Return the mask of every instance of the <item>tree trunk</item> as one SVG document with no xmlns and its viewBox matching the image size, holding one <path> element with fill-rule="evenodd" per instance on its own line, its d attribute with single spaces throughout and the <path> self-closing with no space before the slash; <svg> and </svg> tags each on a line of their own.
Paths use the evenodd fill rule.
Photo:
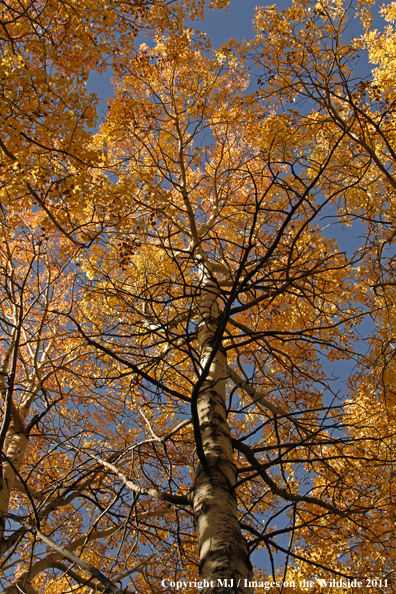
<svg viewBox="0 0 396 594">
<path fill-rule="evenodd" d="M 252 573 L 247 544 L 242 534 L 238 519 L 236 499 L 234 488 L 236 481 L 236 469 L 233 458 L 233 451 L 230 432 L 226 416 L 225 389 L 225 377 L 226 355 L 220 348 L 213 361 L 207 377 L 199 393 L 197 403 L 199 422 L 203 447 L 209 470 L 205 471 L 201 464 L 198 465 L 193 495 L 194 523 L 199 547 L 201 580 L 205 580 L 203 594 L 217 594 L 234 592 L 240 594 L 250 594 L 254 591 L 246 585 L 252 578 Z M 218 292 L 217 285 L 205 274 L 203 278 L 198 325 L 198 337 L 202 369 L 211 354 L 216 333 L 219 310 L 217 302 Z"/>
<path fill-rule="evenodd" d="M 11 492 L 14 485 L 17 474 L 21 468 L 23 462 L 23 458 L 28 444 L 28 439 L 22 421 L 19 422 L 20 418 L 16 410 L 13 421 L 9 427 L 5 441 L 4 447 L 8 460 L 2 461 L 1 465 L 0 482 L 0 512 L 8 512 Z M 4 518 L 0 518 L 0 544 L 4 542 L 5 534 L 4 535 L 5 523 Z M 15 422 L 15 415 L 18 415 L 18 423 Z"/>
</svg>

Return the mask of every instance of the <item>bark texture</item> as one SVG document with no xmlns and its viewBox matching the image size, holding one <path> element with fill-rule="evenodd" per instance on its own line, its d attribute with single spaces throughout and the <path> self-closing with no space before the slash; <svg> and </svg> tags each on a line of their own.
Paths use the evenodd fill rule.
<svg viewBox="0 0 396 594">
<path fill-rule="evenodd" d="M 2 461 L 0 469 L 0 512 L 8 512 L 11 493 L 18 473 L 21 468 L 28 443 L 28 439 L 22 419 L 11 399 L 10 405 L 11 407 L 11 418 L 4 442 L 4 450 L 6 457 Z M 0 518 L 0 549 L 5 543 L 5 522 L 4 518 Z"/>
<path fill-rule="evenodd" d="M 237 593 L 252 594 L 253 590 L 245 586 L 245 580 L 252 580 L 252 573 L 247 544 L 241 532 L 238 516 L 234 486 L 236 482 L 236 469 L 233 458 L 233 451 L 230 430 L 226 419 L 225 381 L 226 355 L 220 348 L 211 364 L 209 372 L 198 396 L 197 405 L 202 444 L 208 468 L 206 471 L 200 463 L 198 466 L 193 495 L 194 522 L 199 546 L 201 579 L 206 581 L 203 593 L 208 594 Z M 198 327 L 198 335 L 202 369 L 212 352 L 217 330 L 219 311 L 217 300 L 218 293 L 216 283 L 207 276 L 203 277 Z"/>
</svg>

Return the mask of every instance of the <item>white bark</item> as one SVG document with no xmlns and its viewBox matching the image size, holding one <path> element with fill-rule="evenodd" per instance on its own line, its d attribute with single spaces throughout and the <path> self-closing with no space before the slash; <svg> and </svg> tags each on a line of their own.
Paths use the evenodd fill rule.
<svg viewBox="0 0 396 594">
<path fill-rule="evenodd" d="M 209 585 L 203 589 L 203 594 L 226 593 L 251 594 L 253 590 L 245 586 L 245 580 L 252 580 L 252 573 L 247 544 L 242 535 L 238 519 L 236 499 L 233 487 L 236 482 L 236 469 L 233 458 L 233 451 L 230 432 L 226 419 L 225 382 L 226 355 L 220 348 L 211 364 L 208 375 L 199 393 L 197 403 L 200 430 L 204 452 L 208 467 L 208 472 L 199 463 L 193 494 L 194 523 L 198 541 L 200 558 L 200 575 Z M 218 292 L 217 285 L 204 273 L 199 314 L 198 333 L 202 369 L 212 353 L 213 343 L 216 337 L 217 323 L 219 312 L 217 301 Z"/>
<path fill-rule="evenodd" d="M 0 511 L 4 513 L 8 511 L 10 497 L 17 474 L 22 466 L 23 460 L 27 446 L 28 440 L 23 422 L 14 404 L 11 401 L 11 423 L 7 433 L 4 445 L 4 449 L 8 460 L 2 461 L 2 466 L 0 480 Z M 0 543 L 4 538 L 4 519 L 0 520 Z"/>
</svg>

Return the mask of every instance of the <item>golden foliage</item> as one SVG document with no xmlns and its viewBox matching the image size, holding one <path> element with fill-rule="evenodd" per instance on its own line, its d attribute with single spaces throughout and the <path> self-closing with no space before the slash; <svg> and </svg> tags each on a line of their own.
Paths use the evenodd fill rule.
<svg viewBox="0 0 396 594">
<path fill-rule="evenodd" d="M 256 39 L 212 49 L 205 36 L 185 27 L 186 18 L 202 18 L 205 3 L 84 3 L 52 2 L 23 7 L 0 5 L 10 24 L 0 33 L 3 44 L 0 67 L 1 229 L 1 388 L 4 406 L 0 436 L 4 458 L 0 494 L 2 580 L 7 593 L 175 590 L 175 581 L 251 574 L 248 560 L 237 558 L 233 543 L 268 556 L 267 569 L 257 568 L 254 581 L 296 582 L 282 592 L 306 592 L 302 579 L 313 580 L 312 592 L 328 591 L 318 579 L 335 580 L 331 592 L 348 592 L 348 579 L 371 583 L 372 591 L 396 591 L 392 574 L 395 560 L 394 461 L 395 390 L 394 337 L 394 125 L 394 5 L 382 9 L 389 25 L 381 34 L 372 29 L 370 2 L 344 6 L 342 2 L 296 2 L 280 13 L 275 6 L 256 9 Z M 234 509 L 238 529 L 233 536 L 219 517 L 209 540 L 222 533 L 229 560 L 212 575 L 208 567 L 214 554 L 198 526 L 215 501 L 197 502 L 206 479 Z M 85 91 L 88 71 L 103 68 L 111 56 L 116 94 L 103 125 L 94 135 L 96 99 Z M 355 63 L 364 49 L 375 66 L 369 79 L 358 78 Z M 133 41 L 144 24 L 154 34 L 148 43 L 135 48 Z M 361 35 L 350 40 L 348 28 L 352 16 L 360 17 Z M 338 245 L 344 231 L 360 238 L 341 250 Z M 252 65 L 261 72 L 257 91 L 248 73 Z M 272 559 L 275 551 L 285 554 L 285 565 L 279 570 Z M 243 584 L 237 592 L 253 591 Z"/>
</svg>

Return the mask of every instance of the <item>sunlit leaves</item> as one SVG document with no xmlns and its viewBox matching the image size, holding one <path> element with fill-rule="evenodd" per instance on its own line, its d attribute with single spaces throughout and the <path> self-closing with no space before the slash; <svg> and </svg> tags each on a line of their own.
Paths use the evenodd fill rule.
<svg viewBox="0 0 396 594">
<path fill-rule="evenodd" d="M 251 551 L 287 551 L 292 562 L 283 574 L 295 580 L 319 572 L 385 576 L 394 563 L 393 443 L 395 402 L 394 327 L 394 219 L 393 24 L 381 35 L 370 30 L 369 2 L 358 7 L 363 36 L 351 41 L 346 37 L 349 15 L 341 2 L 297 2 L 281 13 L 274 6 L 256 10 L 256 39 L 212 50 L 204 35 L 185 28 L 186 17 L 201 18 L 204 2 L 135 5 L 107 4 L 56 5 L 51 3 L 30 21 L 24 12 L 11 24 L 12 40 L 0 58 L 2 238 L 1 259 L 2 391 L 9 413 L 5 417 L 4 452 L 15 459 L 14 467 L 3 459 L 8 483 L 2 487 L 0 511 L 26 517 L 56 542 L 88 561 L 128 591 L 156 590 L 162 579 L 198 576 L 198 554 L 192 523 L 194 484 L 205 466 L 198 438 L 217 422 L 215 414 L 198 429 L 193 406 L 211 348 L 218 354 L 202 391 L 225 392 L 217 417 L 225 417 L 231 434 L 218 459 L 233 448 L 237 477 L 229 490 L 237 495 L 239 521 Z M 16 519 L 6 519 L 4 582 L 23 588 L 27 580 L 39 592 L 90 591 L 98 584 L 87 570 L 40 543 L 39 534 L 19 534 Z M 102 67 L 112 54 L 116 95 L 98 132 L 94 135 L 96 99 L 85 92 L 88 70 Z M 355 61 L 365 46 L 376 69 L 368 80 L 354 76 Z M 154 38 L 134 49 L 133 40 L 142 26 L 158 27 Z M 356 249 L 338 248 L 341 231 L 360 236 Z M 251 61 L 261 70 L 257 93 L 249 76 Z M 368 349 L 360 340 L 368 316 L 375 326 L 366 332 Z M 349 360 L 347 384 L 336 379 Z M 394 17 L 392 4 L 384 10 L 390 23 Z"/>
</svg>

